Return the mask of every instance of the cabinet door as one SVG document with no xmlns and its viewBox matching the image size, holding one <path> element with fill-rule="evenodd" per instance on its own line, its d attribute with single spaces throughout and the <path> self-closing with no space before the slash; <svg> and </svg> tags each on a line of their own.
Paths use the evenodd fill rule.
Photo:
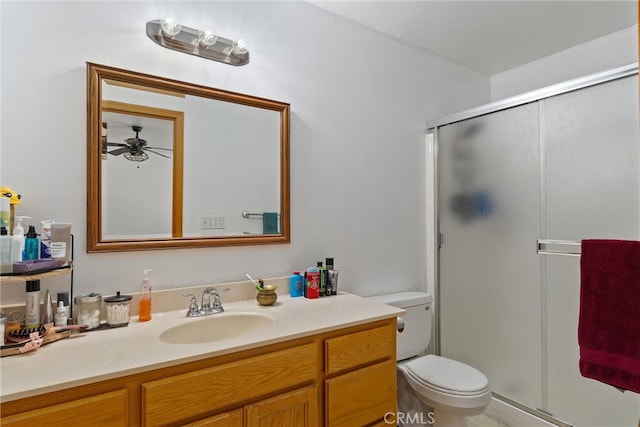
<svg viewBox="0 0 640 427">
<path fill-rule="evenodd" d="M 284 426 L 303 427 L 319 426 L 318 409 L 318 392 L 317 387 L 313 385 L 267 399 L 245 407 L 245 418 L 247 427 L 280 427 Z"/>
<path fill-rule="evenodd" d="M 20 427 L 49 426 L 81 426 L 86 427 L 121 426 L 125 427 L 129 425 L 127 401 L 128 397 L 127 390 L 124 389 L 46 407 L 2 418 L 2 426 Z"/>
<path fill-rule="evenodd" d="M 383 419 L 386 413 L 396 413 L 396 362 L 390 360 L 326 380 L 325 385 L 326 412 L 327 426 L 361 426 L 370 424 Z"/>
<path fill-rule="evenodd" d="M 238 409 L 231 411 L 227 412 L 211 417 L 191 423 L 183 425 L 183 427 L 243 427 L 243 413 L 242 409 Z"/>
</svg>

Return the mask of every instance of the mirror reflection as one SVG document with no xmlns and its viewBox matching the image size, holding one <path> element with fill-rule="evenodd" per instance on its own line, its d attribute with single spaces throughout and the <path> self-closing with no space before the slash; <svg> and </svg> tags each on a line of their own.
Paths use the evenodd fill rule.
<svg viewBox="0 0 640 427">
<path fill-rule="evenodd" d="M 89 108 L 88 172 L 89 176 L 88 251 L 273 243 L 289 242 L 288 158 L 289 108 L 287 104 L 88 63 Z"/>
</svg>

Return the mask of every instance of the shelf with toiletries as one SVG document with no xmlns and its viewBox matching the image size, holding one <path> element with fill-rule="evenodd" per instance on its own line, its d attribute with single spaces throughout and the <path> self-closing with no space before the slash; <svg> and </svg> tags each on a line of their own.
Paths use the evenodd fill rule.
<svg viewBox="0 0 640 427">
<path fill-rule="evenodd" d="M 69 248 L 67 252 L 68 256 L 62 259 L 48 258 L 33 259 L 12 263 L 12 271 L 8 272 L 2 272 L 0 275 L 0 283 L 10 283 L 42 279 L 54 276 L 68 274 L 72 274 L 73 270 L 74 248 L 74 235 L 69 233 Z"/>
<path fill-rule="evenodd" d="M 72 271 L 72 263 L 65 264 L 66 265 L 39 270 L 14 273 L 2 273 L 0 276 L 0 283 L 13 283 L 34 280 L 39 280 L 55 276 L 70 274 Z"/>
<path fill-rule="evenodd" d="M 5 286 L 12 286 L 16 284 L 26 283 L 27 289 L 34 284 L 39 288 L 39 281 L 61 276 L 69 276 L 68 292 L 62 292 L 58 294 L 58 299 L 62 293 L 63 295 L 64 306 L 68 308 L 66 313 L 69 317 L 73 314 L 69 305 L 69 301 L 73 301 L 74 285 L 73 265 L 74 251 L 74 238 L 73 234 L 69 234 L 65 258 L 53 259 L 34 259 L 13 263 L 11 272 L 2 272 L 0 276 L 0 285 Z M 40 306 L 40 295 L 37 299 Z M 27 296 L 27 305 L 30 298 Z M 47 291 L 47 298 L 50 292 Z M 56 300 L 57 305 L 60 300 Z"/>
</svg>

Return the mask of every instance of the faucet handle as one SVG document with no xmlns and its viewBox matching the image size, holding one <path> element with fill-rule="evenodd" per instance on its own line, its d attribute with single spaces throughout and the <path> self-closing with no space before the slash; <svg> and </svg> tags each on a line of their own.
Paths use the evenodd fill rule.
<svg viewBox="0 0 640 427">
<path fill-rule="evenodd" d="M 191 297 L 187 314 L 187 317 L 194 317 L 200 315 L 200 309 L 198 308 L 196 296 L 192 294 L 181 294 L 181 296 L 186 297 Z"/>
<path fill-rule="evenodd" d="M 230 288 L 225 288 L 221 289 L 215 288 L 211 287 L 213 288 L 209 288 L 211 293 L 214 297 L 214 299 L 211 305 L 211 309 L 216 312 L 223 312 L 224 310 L 221 300 L 220 296 L 220 292 L 225 292 L 230 290 Z"/>
</svg>

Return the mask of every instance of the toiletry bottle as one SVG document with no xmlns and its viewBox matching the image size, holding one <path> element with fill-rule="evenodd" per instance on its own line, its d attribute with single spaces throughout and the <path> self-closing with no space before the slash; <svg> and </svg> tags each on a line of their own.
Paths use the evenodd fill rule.
<svg viewBox="0 0 640 427">
<path fill-rule="evenodd" d="M 320 295 L 321 297 L 326 296 L 326 281 L 327 271 L 326 267 L 324 267 L 322 262 L 318 261 L 317 263 L 317 267 L 319 272 L 320 280 Z"/>
<path fill-rule="evenodd" d="M 25 241 L 25 248 L 23 258 L 25 260 L 37 260 L 39 256 L 39 243 L 36 231 L 34 226 L 30 224 Z"/>
<path fill-rule="evenodd" d="M 26 282 L 26 295 L 25 318 L 25 327 L 30 328 L 34 328 L 40 326 L 40 280 L 30 280 Z"/>
<path fill-rule="evenodd" d="M 48 259 L 52 258 L 51 253 L 52 229 L 52 225 L 54 222 L 54 220 L 42 220 L 41 223 L 40 246 L 40 259 Z"/>
<path fill-rule="evenodd" d="M 317 267 L 309 267 L 306 272 L 307 284 L 307 292 L 306 297 L 309 299 L 317 299 L 320 295 L 320 275 L 319 271 Z"/>
<path fill-rule="evenodd" d="M 326 283 L 326 296 L 332 295 L 336 295 L 336 286 L 333 279 L 337 274 L 333 274 L 334 270 L 334 257 L 327 257 L 325 261 L 325 265 L 327 270 Z"/>
<path fill-rule="evenodd" d="M 54 311 L 50 291 L 48 288 L 45 293 L 44 299 L 41 310 L 40 319 L 40 323 L 45 324 L 54 323 L 55 319 Z"/>
<path fill-rule="evenodd" d="M 71 223 L 52 223 L 50 229 L 50 247 L 49 245 L 50 252 L 49 254 L 52 259 L 68 262 L 71 258 Z"/>
<path fill-rule="evenodd" d="M 303 294 L 303 277 L 301 276 L 299 271 L 293 271 L 293 273 L 290 277 L 290 297 L 301 297 Z"/>
<path fill-rule="evenodd" d="M 139 310 L 139 322 L 149 321 L 151 318 L 151 287 L 148 276 L 148 272 L 152 270 L 147 268 L 144 272 L 144 276 L 141 285 L 140 289 Z"/>
<path fill-rule="evenodd" d="M 66 316 L 67 318 L 71 317 L 70 309 L 70 305 L 69 292 L 63 291 L 65 292 L 58 292 L 56 302 L 57 300 L 57 305 L 59 305 L 61 301 L 65 310 Z"/>
<path fill-rule="evenodd" d="M 305 270 L 303 277 L 303 294 L 304 298 L 306 298 L 308 297 L 308 293 L 307 284 L 308 286 L 307 277 L 307 273 Z"/>
<path fill-rule="evenodd" d="M 67 326 L 67 314 L 66 309 L 62 300 L 59 300 L 58 303 L 57 309 L 54 320 L 54 325 L 57 327 Z"/>
<path fill-rule="evenodd" d="M 8 234 L 7 227 L 1 225 L 0 230 L 0 273 L 10 273 L 14 270 L 12 268 L 11 257 L 11 238 Z"/>
<path fill-rule="evenodd" d="M 13 230 L 13 233 L 11 237 L 11 264 L 18 262 L 23 261 L 23 257 L 25 248 L 25 235 L 24 228 L 22 225 L 22 220 L 26 219 L 30 219 L 30 217 L 24 216 L 15 216 L 15 222 L 16 224 Z"/>
</svg>

